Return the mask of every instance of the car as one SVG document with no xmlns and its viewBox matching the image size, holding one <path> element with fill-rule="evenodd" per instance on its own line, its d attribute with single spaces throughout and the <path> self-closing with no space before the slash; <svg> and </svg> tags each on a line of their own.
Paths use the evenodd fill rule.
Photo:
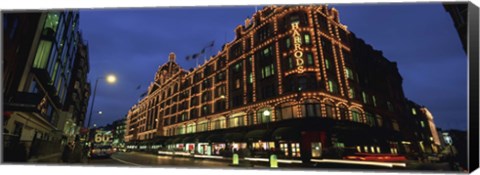
<svg viewBox="0 0 480 175">
<path fill-rule="evenodd" d="M 101 158 L 101 157 L 105 158 L 109 158 L 113 153 L 114 152 L 112 146 L 108 145 L 95 145 L 90 151 L 90 158 Z"/>
</svg>

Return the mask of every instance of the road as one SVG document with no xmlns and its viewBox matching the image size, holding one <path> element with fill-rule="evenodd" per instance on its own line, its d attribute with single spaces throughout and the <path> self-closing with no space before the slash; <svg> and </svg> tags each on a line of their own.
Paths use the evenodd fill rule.
<svg viewBox="0 0 480 175">
<path fill-rule="evenodd" d="M 93 165 L 103 165 L 107 166 L 111 165 L 116 166 L 118 165 L 123 166 L 139 166 L 169 167 L 173 166 L 178 167 L 209 167 L 216 168 L 229 167 L 229 162 L 223 161 L 212 160 L 204 159 L 197 159 L 182 157 L 163 156 L 143 153 L 133 152 L 117 152 L 110 157 L 112 158 L 107 158 L 89 159 L 88 164 Z"/>
<path fill-rule="evenodd" d="M 89 159 L 86 166 L 116 166 L 139 167 L 161 167 L 192 168 L 194 167 L 199 168 L 237 168 L 230 166 L 231 162 L 227 160 L 199 159 L 184 157 L 166 156 L 135 152 L 118 152 L 113 154 L 110 158 L 96 159 Z M 452 172 L 448 168 L 448 164 L 440 163 L 433 164 L 417 163 L 411 163 L 407 164 L 407 167 L 398 167 L 390 168 L 378 166 L 349 164 L 329 163 L 316 163 L 312 166 L 306 167 L 299 164 L 280 164 L 279 167 L 284 168 L 300 168 L 325 169 L 356 169 L 360 170 L 373 169 L 379 169 L 396 171 L 411 170 L 437 170 L 445 172 Z M 267 162 L 261 163 L 252 163 L 245 161 L 240 161 L 241 168 L 249 167 L 260 168 L 267 168 Z"/>
</svg>

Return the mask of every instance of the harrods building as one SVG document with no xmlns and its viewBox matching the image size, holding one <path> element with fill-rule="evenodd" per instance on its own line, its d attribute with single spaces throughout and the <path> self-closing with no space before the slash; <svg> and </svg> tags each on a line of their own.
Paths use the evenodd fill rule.
<svg viewBox="0 0 480 175">
<path fill-rule="evenodd" d="M 419 150 L 417 141 L 408 126 L 412 119 L 407 106 L 402 86 L 402 78 L 398 71 L 396 63 L 388 61 L 380 51 L 375 50 L 348 30 L 346 26 L 340 23 L 337 9 L 320 6 L 271 6 L 260 10 L 235 29 L 236 36 L 234 40 L 224 45 L 223 49 L 200 66 L 190 71 L 184 70 L 176 62 L 175 53 L 169 53 L 168 62 L 159 67 L 154 79 L 148 89 L 148 94 L 129 110 L 127 118 L 127 130 L 125 138 L 129 149 L 152 150 L 176 150 L 198 155 L 214 155 L 227 156 L 229 152 L 239 151 L 242 156 L 262 156 L 264 151 L 276 152 L 279 157 L 308 161 L 315 158 L 337 157 L 341 154 L 357 153 L 386 154 L 408 154 Z"/>
</svg>

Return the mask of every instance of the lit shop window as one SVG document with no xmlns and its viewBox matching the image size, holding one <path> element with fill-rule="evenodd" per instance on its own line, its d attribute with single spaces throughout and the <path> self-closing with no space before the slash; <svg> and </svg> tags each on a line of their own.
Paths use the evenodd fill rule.
<svg viewBox="0 0 480 175">
<path fill-rule="evenodd" d="M 211 129 L 213 130 L 217 129 L 221 129 L 226 128 L 226 121 L 224 117 L 222 117 L 220 118 L 215 120 L 211 122 L 212 126 L 211 124 Z"/>
<path fill-rule="evenodd" d="M 33 67 L 36 68 L 42 69 L 46 67 L 50 53 L 52 45 L 52 42 L 44 40 L 41 40 L 37 49 L 37 50 Z"/>
<path fill-rule="evenodd" d="M 246 116 L 244 115 L 240 115 L 242 116 L 233 116 L 228 119 L 229 120 L 228 123 L 230 128 L 242 126 L 246 125 L 243 123 L 245 123 L 244 121 Z"/>
<path fill-rule="evenodd" d="M 300 157 L 300 148 L 299 143 L 291 143 L 292 151 L 292 156 L 295 157 Z"/>
<path fill-rule="evenodd" d="M 288 147 L 288 143 L 281 143 L 280 146 L 280 150 L 284 152 L 285 156 L 287 156 L 288 158 L 289 154 Z"/>
<path fill-rule="evenodd" d="M 196 129 L 195 131 L 196 127 L 194 123 L 192 124 L 188 124 L 187 127 L 187 133 L 195 133 Z"/>
<path fill-rule="evenodd" d="M 257 123 L 266 123 L 271 122 L 271 115 L 272 115 L 269 109 L 265 109 L 263 110 L 259 110 L 257 114 Z"/>
<path fill-rule="evenodd" d="M 252 145 L 253 149 L 262 150 L 267 150 L 274 149 L 275 147 L 275 143 L 273 142 L 265 142 L 259 141 L 257 142 L 253 142 Z"/>
<path fill-rule="evenodd" d="M 317 157 L 315 158 L 321 157 L 322 148 L 321 146 L 321 142 L 313 142 L 311 143 L 312 153 L 312 157 Z"/>
<path fill-rule="evenodd" d="M 197 132 L 207 131 L 207 126 L 208 128 L 207 124 L 207 121 L 203 121 L 197 124 Z"/>
</svg>

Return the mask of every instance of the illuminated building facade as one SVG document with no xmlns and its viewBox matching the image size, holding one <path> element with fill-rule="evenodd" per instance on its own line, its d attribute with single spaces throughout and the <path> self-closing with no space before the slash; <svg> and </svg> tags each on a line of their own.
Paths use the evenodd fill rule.
<svg viewBox="0 0 480 175">
<path fill-rule="evenodd" d="M 433 121 L 433 116 L 427 108 L 419 105 L 407 99 L 407 108 L 409 113 L 409 117 L 411 117 L 410 122 L 409 129 L 412 133 L 413 140 L 417 142 L 411 143 L 412 147 L 416 147 L 417 151 L 418 149 L 420 153 L 432 154 L 441 152 L 441 139 L 438 132 L 436 127 Z"/>
<path fill-rule="evenodd" d="M 235 30 L 236 37 L 207 62 L 191 71 L 184 70 L 175 61 L 175 54 L 171 53 L 167 62 L 159 67 L 154 80 L 148 88 L 148 95 L 130 109 L 127 116 L 127 132 L 125 138 L 128 149 L 146 149 L 150 146 L 158 147 L 162 145 L 165 150 L 180 150 L 196 154 L 228 156 L 232 152 L 239 151 L 241 156 L 261 155 L 266 151 L 274 152 L 281 157 L 293 159 L 300 159 L 307 162 L 315 158 L 338 157 L 359 152 L 376 154 L 381 153 L 397 154 L 406 153 L 403 128 L 407 123 L 405 101 L 402 86 L 402 80 L 395 63 L 388 61 L 381 53 L 357 38 L 340 22 L 337 10 L 323 6 L 296 6 L 278 7 L 274 6 L 264 8 L 245 21 L 245 25 L 238 26 Z"/>
<path fill-rule="evenodd" d="M 77 56 L 82 49 L 78 49 L 80 40 L 78 28 L 79 14 L 75 11 L 51 11 L 47 12 L 9 13 L 3 13 L 3 50 L 5 50 L 3 57 L 4 62 L 3 81 L 3 98 L 4 142 L 5 161 L 26 161 L 24 157 L 14 154 L 10 149 L 20 150 L 29 158 L 60 153 L 62 140 L 65 144 L 68 139 L 73 140 L 81 125 L 84 115 L 76 110 L 81 110 L 87 106 L 89 94 L 89 84 L 85 82 L 88 71 L 80 72 L 88 68 L 88 62 L 86 57 Z M 75 65 L 83 60 L 84 65 Z M 83 81 L 77 86 L 76 81 Z M 73 91 L 78 88 L 78 95 Z"/>
</svg>

